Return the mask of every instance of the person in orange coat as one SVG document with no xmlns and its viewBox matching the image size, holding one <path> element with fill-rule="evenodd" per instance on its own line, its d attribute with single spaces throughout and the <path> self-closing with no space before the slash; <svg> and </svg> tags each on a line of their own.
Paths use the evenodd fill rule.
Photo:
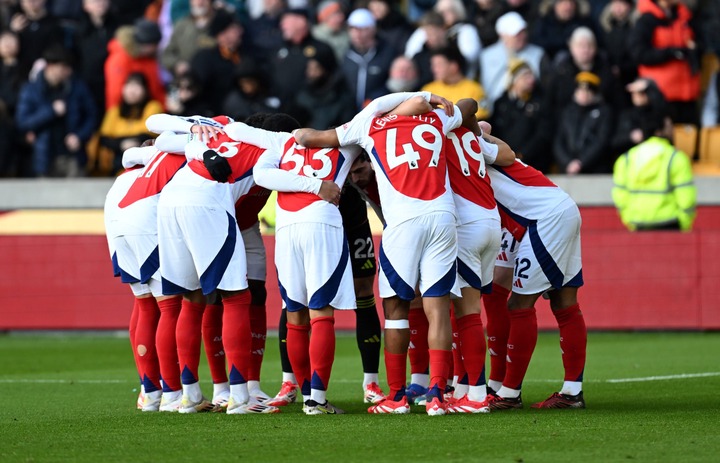
<svg viewBox="0 0 720 463">
<path fill-rule="evenodd" d="M 157 57 L 158 45 L 162 37 L 161 32 L 157 23 L 141 18 L 136 21 L 132 26 L 125 26 L 118 29 L 114 38 L 108 45 L 109 54 L 105 63 L 106 93 L 106 109 L 120 104 L 122 100 L 122 89 L 129 75 L 134 72 L 142 73 L 146 78 L 151 98 L 165 103 L 166 93 Z"/>
</svg>

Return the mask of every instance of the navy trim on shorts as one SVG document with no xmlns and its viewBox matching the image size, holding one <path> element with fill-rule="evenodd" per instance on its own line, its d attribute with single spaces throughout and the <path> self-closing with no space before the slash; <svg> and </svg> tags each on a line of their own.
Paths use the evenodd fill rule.
<svg viewBox="0 0 720 463">
<path fill-rule="evenodd" d="M 537 229 L 537 223 L 533 223 L 528 226 L 527 230 L 533 251 L 539 263 L 542 270 L 553 288 L 559 289 L 563 287 L 564 275 L 560 270 L 539 236 Z"/>
<path fill-rule="evenodd" d="M 321 286 L 309 299 L 308 308 L 317 310 L 327 307 L 337 295 L 341 281 L 348 263 L 349 255 L 349 250 L 347 238 L 343 232 L 342 242 L 343 240 L 343 246 L 339 263 L 326 283 Z M 340 309 L 348 309 L 346 306 Z"/>
<path fill-rule="evenodd" d="M 401 278 L 391 264 L 384 251 L 383 242 L 381 241 L 379 253 L 380 266 L 393 290 L 400 299 L 407 301 L 412 301 L 415 297 L 415 292 L 413 288 Z"/>
<path fill-rule="evenodd" d="M 441 297 L 450 293 L 455 283 L 457 274 L 457 262 L 453 262 L 451 269 L 439 280 L 429 288 L 426 292 L 421 295 L 424 297 Z"/>
<path fill-rule="evenodd" d="M 279 274 L 278 276 L 278 281 L 279 291 L 280 295 L 286 306 L 286 310 L 289 312 L 296 312 L 301 310 L 306 307 L 302 304 L 289 298 L 286 290 L 280 281 Z M 277 272 L 277 266 L 276 268 L 276 274 Z"/>
<path fill-rule="evenodd" d="M 151 278 L 158 270 L 160 266 L 159 255 L 159 246 L 156 246 L 155 248 L 148 257 L 142 265 L 140 269 L 140 281 L 144 284 L 148 282 Z"/>
<path fill-rule="evenodd" d="M 176 295 L 182 294 L 190 292 L 190 290 L 175 284 L 161 276 L 162 294 L 167 296 Z"/>
<path fill-rule="evenodd" d="M 117 257 L 117 253 L 115 252 L 114 251 L 111 258 L 113 270 L 113 276 L 116 277 L 120 277 L 121 275 L 121 270 L 118 263 Z"/>
<path fill-rule="evenodd" d="M 465 264 L 458 256 L 457 261 L 457 271 L 460 276 L 473 288 L 481 291 L 483 287 L 481 279 L 467 264 Z"/>
<path fill-rule="evenodd" d="M 584 285 L 584 281 L 582 272 L 581 268 L 577 275 L 574 276 L 568 283 L 563 286 L 567 287 L 580 287 Z"/>
<path fill-rule="evenodd" d="M 214 291 L 218 286 L 227 269 L 233 255 L 237 239 L 237 224 L 234 217 L 226 211 L 228 222 L 227 238 L 220 249 L 218 253 L 205 271 L 200 277 L 200 282 L 203 294 L 207 295 Z"/>
<path fill-rule="evenodd" d="M 119 268 L 121 281 L 123 283 L 138 283 L 141 281 L 136 277 L 127 272 L 118 265 L 118 270 Z"/>
</svg>

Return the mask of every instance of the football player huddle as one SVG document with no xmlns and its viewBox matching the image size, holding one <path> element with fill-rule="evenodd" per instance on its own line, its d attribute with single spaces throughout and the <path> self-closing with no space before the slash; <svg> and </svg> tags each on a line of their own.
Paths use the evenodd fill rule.
<svg viewBox="0 0 720 463">
<path fill-rule="evenodd" d="M 322 131 L 303 128 L 286 114 L 257 114 L 240 123 L 223 116 L 212 118 L 153 115 L 147 121 L 148 128 L 159 135 L 153 145 L 124 152 L 122 173 L 106 197 L 105 219 L 109 248 L 117 277 L 130 285 L 135 297 L 129 337 L 142 387 L 137 406 L 143 410 L 187 413 L 222 412 L 229 414 L 276 413 L 299 398 L 307 415 L 344 413 L 327 399 L 335 348 L 334 310 L 356 310 L 357 338 L 363 365 L 363 398 L 372 414 L 407 414 L 413 405 L 424 405 L 427 414 L 476 413 L 522 408 L 521 386 L 537 340 L 536 300 L 545 295 L 558 322 L 565 377 L 561 389 L 533 408 L 585 408 L 582 386 L 587 334 L 576 296 L 582 281 L 580 249 L 580 213 L 570 197 L 538 171 L 522 163 L 506 143 L 491 135 L 491 125 L 476 120 L 477 102 L 469 98 L 454 103 L 427 92 L 389 94 L 373 101 L 344 126 Z M 272 398 L 260 388 L 260 371 L 266 339 L 266 257 L 257 217 L 272 190 L 277 191 L 275 264 L 283 307 L 279 328 L 283 377 L 280 391 Z M 376 263 L 365 201 L 377 212 L 384 225 L 379 255 L 378 285 L 384 313 L 384 355 L 388 392 L 381 390 L 378 377 L 382 331 L 373 293 Z M 213 382 L 213 398 L 203 396 L 198 370 L 203 342 Z M 481 320 L 481 300 L 486 308 L 487 328 Z M 486 353 L 490 353 L 489 379 L 486 383 Z M 406 376 L 408 357 L 411 365 L 410 382 Z"/>
</svg>

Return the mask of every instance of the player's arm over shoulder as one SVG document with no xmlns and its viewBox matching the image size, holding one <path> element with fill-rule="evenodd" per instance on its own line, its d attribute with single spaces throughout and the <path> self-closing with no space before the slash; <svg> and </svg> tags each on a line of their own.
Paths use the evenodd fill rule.
<svg viewBox="0 0 720 463">
<path fill-rule="evenodd" d="M 340 144 L 337 132 L 333 129 L 323 130 L 319 130 L 307 128 L 302 128 L 293 131 L 293 134 L 297 143 L 305 147 L 311 148 L 334 147 L 340 146 Z"/>
</svg>

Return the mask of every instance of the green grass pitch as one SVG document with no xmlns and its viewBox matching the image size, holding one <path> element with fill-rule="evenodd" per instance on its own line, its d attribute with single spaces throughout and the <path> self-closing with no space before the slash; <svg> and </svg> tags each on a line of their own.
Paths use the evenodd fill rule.
<svg viewBox="0 0 720 463">
<path fill-rule="evenodd" d="M 354 337 L 339 334 L 329 398 L 348 413 L 342 416 L 303 416 L 299 403 L 283 409 L 281 414 L 261 416 L 193 415 L 142 413 L 134 408 L 137 388 L 127 337 L 64 335 L 0 335 L 0 462 L 197 462 L 208 461 L 417 462 L 481 461 L 486 462 L 707 462 L 720 460 L 720 333 L 590 333 L 585 383 L 586 410 L 531 410 L 529 405 L 546 397 L 561 385 L 562 369 L 556 333 L 543 333 L 523 386 L 524 410 L 475 415 L 428 417 L 420 407 L 407 416 L 373 416 L 366 414 L 361 394 L 361 368 Z M 281 381 L 276 338 L 269 338 L 262 378 L 264 391 L 274 395 Z M 201 378 L 205 392 L 211 394 L 208 371 L 203 360 Z"/>
</svg>

